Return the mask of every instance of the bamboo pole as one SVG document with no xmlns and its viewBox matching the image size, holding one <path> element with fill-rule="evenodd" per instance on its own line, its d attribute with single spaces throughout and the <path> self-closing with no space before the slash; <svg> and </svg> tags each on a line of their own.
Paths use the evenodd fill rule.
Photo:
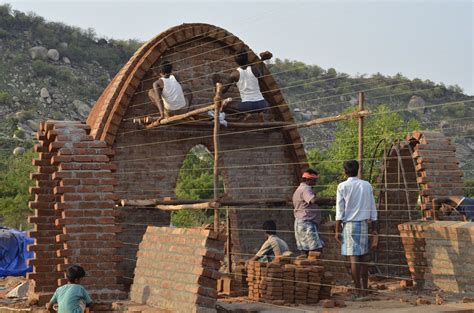
<svg viewBox="0 0 474 313">
<path fill-rule="evenodd" d="M 221 96 L 222 84 L 217 82 L 216 87 L 216 93 L 214 99 L 214 130 L 213 134 L 214 154 L 213 184 L 214 198 L 216 205 L 214 208 L 214 231 L 219 232 L 219 205 L 218 201 L 219 197 L 219 160 L 219 144 L 220 114 L 222 101 Z"/>
<path fill-rule="evenodd" d="M 287 129 L 300 128 L 308 127 L 320 124 L 331 122 L 335 122 L 344 120 L 348 120 L 356 118 L 362 118 L 371 114 L 371 112 L 366 110 L 361 110 L 363 111 L 358 111 L 346 114 L 340 114 L 340 115 L 321 118 L 314 119 L 307 122 L 296 124 L 294 125 L 284 126 L 283 129 Z"/>
<path fill-rule="evenodd" d="M 173 116 L 159 120 L 157 120 L 146 126 L 146 128 L 152 128 L 156 127 L 160 125 L 164 125 L 168 124 L 172 122 L 181 120 L 194 116 L 198 114 L 204 113 L 210 110 L 214 109 L 215 104 L 207 106 L 201 108 L 190 111 L 186 113 Z"/>
<path fill-rule="evenodd" d="M 204 202 L 202 203 L 189 204 L 173 205 L 156 205 L 156 208 L 163 210 L 170 211 L 180 210 L 185 209 L 209 209 L 214 207 L 216 205 L 212 202 Z"/>
<path fill-rule="evenodd" d="M 214 203 L 214 199 L 198 200 L 184 200 L 186 199 L 168 200 L 153 199 L 133 200 L 123 199 L 119 201 L 121 206 L 134 206 L 147 207 L 145 206 L 155 207 L 158 205 L 186 205 L 204 203 Z M 265 204 L 271 205 L 280 204 L 285 204 L 289 201 L 285 199 L 257 199 L 255 200 L 219 200 L 221 206 L 227 206 L 244 205 Z"/>
<path fill-rule="evenodd" d="M 358 177 L 363 180 L 363 165 L 364 143 L 364 116 L 360 115 L 357 117 L 359 118 L 358 127 L 358 154 L 359 168 Z M 364 111 L 364 100 L 365 96 L 363 91 L 359 93 L 358 102 L 358 111 L 359 113 Z"/>
</svg>

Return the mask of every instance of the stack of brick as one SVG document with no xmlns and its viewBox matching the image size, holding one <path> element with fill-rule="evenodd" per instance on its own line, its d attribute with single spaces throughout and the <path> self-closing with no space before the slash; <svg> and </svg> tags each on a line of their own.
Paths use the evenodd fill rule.
<svg viewBox="0 0 474 313">
<path fill-rule="evenodd" d="M 308 269 L 305 262 L 301 262 L 304 260 L 296 260 L 295 263 L 296 266 L 295 271 L 295 292 L 294 290 L 295 298 L 295 304 L 307 304 L 308 288 L 308 281 L 309 267 Z"/>
<path fill-rule="evenodd" d="M 210 230 L 198 229 L 189 229 L 149 226 L 140 244 L 134 278 L 130 296 L 132 302 L 147 305 L 158 310 L 167 310 L 175 312 L 215 312 L 215 305 L 217 297 L 217 280 L 219 276 L 219 269 L 224 258 L 224 239 L 222 235 Z"/>
<path fill-rule="evenodd" d="M 267 267 L 267 276 L 263 278 L 266 283 L 266 287 L 265 299 L 270 301 L 281 300 L 283 299 L 283 269 L 280 264 L 276 263 L 269 263 Z"/>
<path fill-rule="evenodd" d="M 291 264 L 286 264 L 283 268 L 283 300 L 287 303 L 295 303 L 295 296 L 294 292 L 295 286 L 295 265 Z"/>
<path fill-rule="evenodd" d="M 316 304 L 319 300 L 319 296 L 321 281 L 324 274 L 324 268 L 321 263 L 317 258 L 320 254 L 316 254 L 307 259 L 301 259 L 291 260 L 291 258 L 276 258 L 273 262 L 265 263 L 256 261 L 247 263 L 249 291 L 248 296 L 251 300 L 268 302 L 275 304 L 290 304 L 294 303 L 299 304 Z"/>
<path fill-rule="evenodd" d="M 35 232 L 30 233 L 36 240 L 36 244 L 30 248 L 36 254 L 32 264 L 40 264 L 44 266 L 35 266 L 33 273 L 29 276 L 35 283 L 30 297 L 43 303 L 45 297 L 37 293 L 37 287 L 46 285 L 42 277 L 50 277 L 57 280 L 55 286 L 48 284 L 47 291 L 53 291 L 52 289 L 65 283 L 64 270 L 71 264 L 78 264 L 84 267 L 88 275 L 82 282 L 96 303 L 108 303 L 126 297 L 117 281 L 121 274 L 116 270 L 119 259 L 117 252 L 118 243 L 115 239 L 115 235 L 120 229 L 115 226 L 113 187 L 116 181 L 113 176 L 113 167 L 109 162 L 113 152 L 104 141 L 96 141 L 89 135 L 90 127 L 78 122 L 53 122 L 41 123 L 39 137 L 42 141 L 40 160 L 35 162 L 41 173 L 44 167 L 50 176 L 41 177 L 40 181 L 45 184 L 39 193 L 47 195 L 45 204 L 38 201 L 30 203 L 30 207 L 37 208 L 36 216 L 29 219 L 35 226 Z M 49 241 L 49 245 L 43 245 L 47 236 L 61 245 Z M 47 257 L 53 250 L 59 259 Z M 32 192 L 38 194 L 38 189 L 32 188 Z M 45 154 L 47 148 L 47 158 L 41 159 Z M 56 265 L 55 270 L 50 269 L 51 265 Z M 48 250 L 48 255 L 39 252 Z"/>
<path fill-rule="evenodd" d="M 474 248 L 472 241 L 474 237 L 474 227 L 473 223 L 466 222 L 446 221 L 419 221 L 406 223 L 399 225 L 400 235 L 402 239 L 404 246 L 409 268 L 416 287 L 437 288 L 442 289 L 447 292 L 466 293 L 470 293 L 474 292 L 474 266 L 466 260 L 472 260 Z"/>
</svg>

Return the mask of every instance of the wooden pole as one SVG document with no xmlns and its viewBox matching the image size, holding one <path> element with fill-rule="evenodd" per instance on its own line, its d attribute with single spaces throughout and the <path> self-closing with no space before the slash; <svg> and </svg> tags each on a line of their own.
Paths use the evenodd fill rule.
<svg viewBox="0 0 474 313">
<path fill-rule="evenodd" d="M 364 134 L 363 130 L 364 126 L 364 116 L 359 116 L 358 131 L 358 154 L 359 168 L 358 177 L 363 180 L 363 158 L 364 150 L 363 152 L 364 140 Z M 360 92 L 359 94 L 358 101 L 358 112 L 360 112 L 364 111 L 364 92 Z"/>
<path fill-rule="evenodd" d="M 146 128 L 151 128 L 156 127 L 160 125 L 164 125 L 168 124 L 172 122 L 179 121 L 195 115 L 201 114 L 213 109 L 215 104 L 196 109 L 183 114 L 173 116 L 159 120 L 157 120 L 146 126 Z"/>
<path fill-rule="evenodd" d="M 219 117 L 221 109 L 221 96 L 222 84 L 217 82 L 216 87 L 216 93 L 214 99 L 214 130 L 213 134 L 214 154 L 214 168 L 213 172 L 214 176 L 213 184 L 214 194 L 214 201 L 216 202 L 216 206 L 214 208 L 214 231 L 219 232 L 219 205 L 218 201 L 219 197 L 219 174 L 218 170 L 219 162 L 219 138 L 220 122 Z"/>
<path fill-rule="evenodd" d="M 227 208 L 226 213 L 226 225 L 227 239 L 226 237 L 227 243 L 227 250 L 228 270 L 229 273 L 232 273 L 232 265 L 231 246 L 231 223 L 229 211 L 229 208 Z"/>
<path fill-rule="evenodd" d="M 346 114 L 340 114 L 340 115 L 321 118 L 314 119 L 307 122 L 281 127 L 284 129 L 302 128 L 330 122 L 335 122 L 344 120 L 348 120 L 356 118 L 360 118 L 365 116 L 369 116 L 372 112 L 365 110 L 361 110 L 363 111 L 358 111 Z"/>
<path fill-rule="evenodd" d="M 202 203 L 189 204 L 173 205 L 156 205 L 155 207 L 162 210 L 172 211 L 176 210 L 189 209 L 209 209 L 214 207 L 216 205 L 212 202 L 204 202 Z"/>
</svg>

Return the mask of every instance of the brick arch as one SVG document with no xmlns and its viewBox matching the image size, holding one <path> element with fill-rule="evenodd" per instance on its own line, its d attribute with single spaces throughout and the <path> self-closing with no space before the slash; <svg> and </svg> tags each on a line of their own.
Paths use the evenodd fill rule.
<svg viewBox="0 0 474 313">
<path fill-rule="evenodd" d="M 161 58 L 166 57 L 166 53 L 172 50 L 179 55 L 179 49 L 188 43 L 211 41 L 217 43 L 222 49 L 226 48 L 226 54 L 230 57 L 237 50 L 248 47 L 244 42 L 224 29 L 213 25 L 198 23 L 190 23 L 173 27 L 161 33 L 147 42 L 140 48 L 117 74 L 106 88 L 92 109 L 86 122 L 91 128 L 91 133 L 96 139 L 103 140 L 112 145 L 115 141 L 122 121 L 129 105 L 133 100 L 135 93 L 143 87 L 142 80 L 150 75 L 150 70 Z M 262 86 L 262 91 L 268 91 L 265 97 L 270 105 L 277 106 L 272 110 L 276 120 L 294 122 L 284 98 L 276 82 L 271 75 L 265 75 Z M 306 163 L 306 158 L 304 149 L 297 129 L 283 131 L 286 141 L 293 144 L 291 150 L 294 160 L 300 163 Z M 258 59 L 257 55 L 249 48 L 249 61 L 254 62 Z M 212 59 L 208 69 L 212 72 L 215 68 Z"/>
<path fill-rule="evenodd" d="M 229 72 L 236 67 L 233 57 L 236 50 L 247 47 L 239 38 L 218 27 L 205 24 L 185 24 L 168 29 L 143 45 L 113 79 L 98 100 L 87 120 L 91 135 L 97 140 L 104 140 L 116 152 L 111 162 L 116 168 L 115 176 L 117 181 L 114 191 L 117 198 L 134 200 L 175 198 L 176 180 L 184 158 L 191 148 L 201 143 L 213 152 L 212 128 L 185 125 L 166 125 L 151 129 L 137 129 L 132 121 L 134 117 L 156 114 L 158 110 L 149 100 L 147 94 L 155 78 L 151 70 L 165 60 L 172 62 L 174 70 L 182 83 L 193 91 L 193 104 L 200 105 L 211 102 L 213 98 L 212 74 L 216 72 Z M 264 131 L 260 130 L 244 133 L 239 129 L 222 127 L 220 141 L 220 166 L 229 198 L 234 200 L 271 199 L 290 199 L 303 168 L 307 166 L 305 153 L 298 131 L 276 129 Z M 263 234 L 253 229 L 261 229 L 264 220 L 271 218 L 278 222 L 279 229 L 283 231 L 290 245 L 294 248 L 293 229 L 293 215 L 290 207 L 270 208 L 261 205 L 257 211 L 256 206 L 242 210 L 234 207 L 230 208 L 233 251 L 246 257 L 262 244 Z M 124 285 L 129 286 L 134 274 L 136 251 L 147 225 L 168 226 L 170 221 L 169 213 L 154 209 L 128 206 L 118 208 L 117 225 L 122 227 L 116 238 L 124 244 L 118 253 L 124 257 L 118 267 L 124 274 Z M 274 79 L 266 69 L 264 81 L 261 87 L 269 104 L 274 107 L 267 113 L 274 121 L 294 122 L 285 100 Z M 250 63 L 258 60 L 257 56 L 250 50 Z M 238 96 L 238 90 L 231 88 L 228 96 Z"/>
<path fill-rule="evenodd" d="M 377 263 L 387 264 L 377 267 L 383 275 L 402 276 L 409 276 L 408 268 L 399 266 L 407 264 L 402 242 L 399 236 L 398 225 L 405 222 L 418 220 L 423 216 L 430 216 L 431 202 L 434 196 L 463 195 L 462 173 L 459 167 L 459 163 L 455 154 L 455 147 L 449 138 L 437 132 L 413 132 L 407 136 L 406 141 L 392 145 L 387 151 L 382 171 L 378 206 L 380 230 L 381 235 L 377 255 Z"/>
</svg>

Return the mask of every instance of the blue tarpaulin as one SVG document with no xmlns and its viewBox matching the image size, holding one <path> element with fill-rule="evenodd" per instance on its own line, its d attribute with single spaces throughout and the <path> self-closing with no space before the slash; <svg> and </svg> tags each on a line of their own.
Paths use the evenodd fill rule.
<svg viewBox="0 0 474 313">
<path fill-rule="evenodd" d="M 34 243 L 34 240 L 28 237 L 25 232 L 7 228 L 0 227 L 0 277 L 9 276 L 25 276 L 27 272 L 32 272 L 32 267 L 27 265 L 27 260 L 33 257 L 33 253 L 27 251 L 27 246 Z"/>
</svg>

